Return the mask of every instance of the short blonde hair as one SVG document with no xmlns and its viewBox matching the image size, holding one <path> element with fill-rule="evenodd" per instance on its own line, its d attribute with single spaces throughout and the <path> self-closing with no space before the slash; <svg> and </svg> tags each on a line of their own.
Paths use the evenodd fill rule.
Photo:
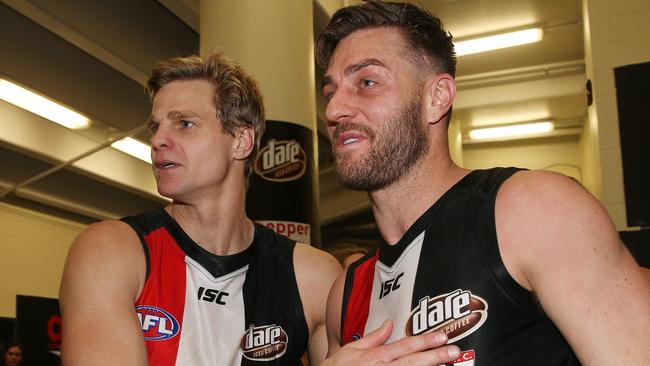
<svg viewBox="0 0 650 366">
<path fill-rule="evenodd" d="M 259 147 L 260 140 L 265 128 L 265 120 L 263 98 L 257 81 L 237 63 L 226 57 L 219 51 L 206 56 L 193 55 L 186 57 L 177 57 L 157 63 L 145 87 L 152 101 L 161 88 L 171 82 L 181 80 L 204 80 L 210 82 L 214 87 L 213 103 L 217 113 L 217 118 L 221 121 L 224 131 L 234 136 L 238 128 L 245 127 L 252 127 L 255 134 L 255 143 L 252 151 L 246 162 L 245 171 L 246 178 L 250 175 Z"/>
</svg>

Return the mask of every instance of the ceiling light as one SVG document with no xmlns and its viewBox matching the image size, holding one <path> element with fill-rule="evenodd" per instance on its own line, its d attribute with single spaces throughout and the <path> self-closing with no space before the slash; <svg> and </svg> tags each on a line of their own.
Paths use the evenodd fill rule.
<svg viewBox="0 0 650 366">
<path fill-rule="evenodd" d="M 113 142 L 110 146 L 146 162 L 151 163 L 151 151 L 150 146 L 130 137 L 127 137 L 120 140 Z"/>
<path fill-rule="evenodd" d="M 80 129 L 88 127 L 91 122 L 88 118 L 59 104 L 41 96 L 8 81 L 0 79 L 0 98 L 10 103 L 70 129 Z"/>
<path fill-rule="evenodd" d="M 532 28 L 524 30 L 473 39 L 465 41 L 461 41 L 454 43 L 457 57 L 458 56 L 482 52 L 532 43 L 540 41 L 543 36 L 543 32 L 542 28 Z"/>
<path fill-rule="evenodd" d="M 521 136 L 538 134 L 552 131 L 554 127 L 552 122 L 534 122 L 536 123 L 531 123 L 515 125 L 485 128 L 470 130 L 469 133 L 469 137 L 474 140 L 494 139 L 499 138 Z"/>
</svg>

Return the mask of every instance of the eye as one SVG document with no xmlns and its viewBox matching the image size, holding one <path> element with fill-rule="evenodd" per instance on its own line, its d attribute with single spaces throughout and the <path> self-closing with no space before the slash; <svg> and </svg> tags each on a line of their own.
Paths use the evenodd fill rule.
<svg viewBox="0 0 650 366">
<path fill-rule="evenodd" d="M 371 87 L 377 84 L 375 81 L 368 79 L 362 79 L 361 81 L 361 85 L 364 87 Z"/>
<path fill-rule="evenodd" d="M 180 127 L 183 128 L 189 128 L 195 125 L 195 123 L 187 120 L 181 120 L 179 123 Z"/>
<path fill-rule="evenodd" d="M 334 89 L 330 87 L 328 87 L 323 89 L 323 95 L 326 100 L 326 101 L 330 101 L 334 94 Z"/>
<path fill-rule="evenodd" d="M 151 134 L 153 135 L 157 130 L 159 125 L 160 124 L 156 123 L 150 122 L 152 123 L 148 123 L 147 127 L 150 133 Z"/>
</svg>

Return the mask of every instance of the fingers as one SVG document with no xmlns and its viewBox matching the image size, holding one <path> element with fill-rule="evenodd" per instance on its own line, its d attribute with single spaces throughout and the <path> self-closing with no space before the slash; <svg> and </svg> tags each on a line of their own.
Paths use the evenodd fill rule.
<svg viewBox="0 0 650 366">
<path fill-rule="evenodd" d="M 408 355 L 389 363 L 392 366 L 428 366 L 449 364 L 452 363 L 460 357 L 460 349 L 454 345 L 448 345 L 438 348 L 429 350 Z"/>
<path fill-rule="evenodd" d="M 323 364 L 332 365 L 359 365 L 382 364 L 396 366 L 410 366 L 439 365 L 453 362 L 459 358 L 460 350 L 456 345 L 447 345 L 448 338 L 444 332 L 433 332 L 416 336 L 407 337 L 389 344 L 384 344 L 391 334 L 392 328 L 392 322 L 386 321 L 379 328 L 360 339 L 344 346 Z"/>
<path fill-rule="evenodd" d="M 390 361 L 400 359 L 400 361 L 415 362 L 414 365 L 426 364 L 429 365 L 436 365 L 441 364 L 455 360 L 459 355 L 459 349 L 455 346 L 445 346 L 448 339 L 447 335 L 443 332 L 432 332 L 430 333 L 408 337 L 382 347 L 385 357 L 384 361 Z M 416 363 L 425 361 L 427 363 Z M 406 363 L 408 366 L 412 363 Z"/>
<path fill-rule="evenodd" d="M 350 348 L 363 349 L 368 349 L 379 346 L 383 345 L 389 337 L 392 331 L 392 321 L 386 320 L 380 327 L 356 341 L 350 343 L 346 346 Z"/>
</svg>

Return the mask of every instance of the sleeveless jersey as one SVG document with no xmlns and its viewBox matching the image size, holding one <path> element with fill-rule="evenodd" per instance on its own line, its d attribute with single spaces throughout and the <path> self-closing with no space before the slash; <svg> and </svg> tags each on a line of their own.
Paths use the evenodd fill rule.
<svg viewBox="0 0 650 366">
<path fill-rule="evenodd" d="M 534 295 L 519 285 L 507 272 L 499 253 L 495 222 L 495 202 L 497 192 L 502 183 L 518 170 L 513 168 L 497 168 L 471 172 L 451 188 L 412 225 L 396 245 L 381 244 L 377 252 L 370 253 L 349 267 L 346 276 L 341 317 L 341 341 L 345 344 L 379 327 L 385 319 L 392 319 L 395 325 L 388 343 L 407 336 L 438 330 L 446 331 L 450 343 L 460 346 L 461 356 L 450 366 L 499 365 L 579 365 L 577 358 L 559 331 L 543 312 Z"/>
<path fill-rule="evenodd" d="M 164 209 L 122 219 L 137 232 L 143 245 L 147 264 L 147 278 L 141 294 L 135 303 L 137 316 L 143 331 L 150 366 L 177 365 L 300 365 L 300 358 L 307 346 L 308 330 L 296 281 L 293 264 L 293 253 L 295 242 L 255 223 L 254 241 L 245 251 L 229 256 L 217 256 L 205 250 L 193 241 Z"/>
</svg>

